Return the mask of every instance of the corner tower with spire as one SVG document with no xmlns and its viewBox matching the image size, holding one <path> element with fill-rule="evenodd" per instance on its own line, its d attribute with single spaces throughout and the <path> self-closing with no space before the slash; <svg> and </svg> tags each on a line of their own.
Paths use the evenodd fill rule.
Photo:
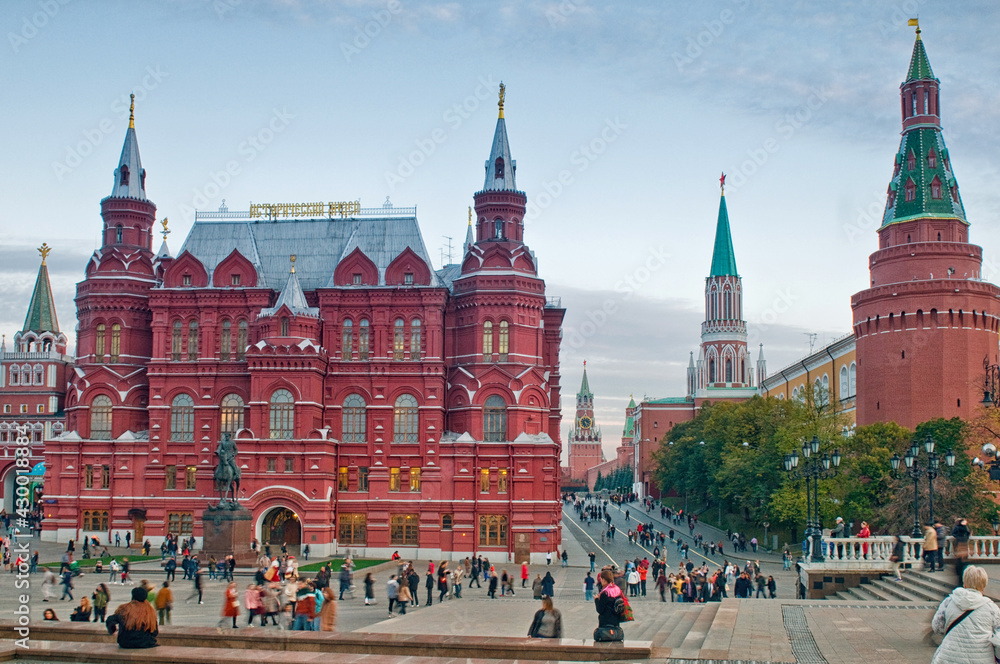
<svg viewBox="0 0 1000 664">
<path fill-rule="evenodd" d="M 568 445 L 568 463 L 571 480 L 587 481 L 587 470 L 605 461 L 602 449 L 602 437 L 600 428 L 596 426 L 593 402 L 594 396 L 590 389 L 587 375 L 586 362 L 584 362 L 582 380 L 580 389 L 576 396 L 576 415 L 567 441 Z"/>
<path fill-rule="evenodd" d="M 724 189 L 725 174 L 720 177 L 720 200 L 710 274 L 706 280 L 705 293 L 705 319 L 702 325 L 702 341 L 697 364 L 692 372 L 689 365 L 688 391 L 690 396 L 707 396 L 710 389 L 752 388 L 754 383 L 754 373 L 747 356 L 747 329 L 742 306 L 742 283 L 737 268 Z"/>
<path fill-rule="evenodd" d="M 878 231 L 880 248 L 870 256 L 870 287 L 852 296 L 853 324 L 856 343 L 858 373 L 857 425 L 861 426 L 880 421 L 894 421 L 910 428 L 931 417 L 971 417 L 982 395 L 977 389 L 983 382 L 983 361 L 997 362 L 1000 319 L 1000 289 L 982 279 L 982 248 L 969 243 L 969 228 L 949 152 L 941 135 L 939 81 L 933 74 L 918 24 L 906 80 L 900 86 L 902 136 L 899 149 L 894 157 L 883 222 Z"/>
</svg>

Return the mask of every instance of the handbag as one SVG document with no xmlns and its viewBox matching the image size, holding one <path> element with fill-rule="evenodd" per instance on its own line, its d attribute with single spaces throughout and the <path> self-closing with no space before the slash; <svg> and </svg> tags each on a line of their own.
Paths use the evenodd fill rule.
<svg viewBox="0 0 1000 664">
<path fill-rule="evenodd" d="M 620 627 L 614 626 L 603 626 L 595 629 L 593 636 L 595 642 L 616 642 L 624 640 L 624 632 Z"/>
<path fill-rule="evenodd" d="M 622 597 L 624 604 L 624 610 L 620 613 L 622 622 L 634 621 L 634 617 L 632 607 L 624 596 Z"/>
</svg>

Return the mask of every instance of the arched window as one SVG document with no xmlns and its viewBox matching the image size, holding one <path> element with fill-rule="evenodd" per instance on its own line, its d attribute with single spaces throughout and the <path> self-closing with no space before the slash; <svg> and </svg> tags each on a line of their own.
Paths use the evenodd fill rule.
<svg viewBox="0 0 1000 664">
<path fill-rule="evenodd" d="M 178 441 L 193 441 L 194 427 L 194 403 L 192 397 L 186 394 L 179 394 L 173 400 L 171 405 L 170 414 L 171 419 L 170 424 L 171 440 Z"/>
<path fill-rule="evenodd" d="M 118 323 L 113 323 L 111 329 L 110 358 L 110 363 L 117 363 L 120 355 L 121 329 L 121 325 Z"/>
<path fill-rule="evenodd" d="M 294 397 L 288 390 L 280 389 L 274 392 L 270 399 L 269 426 L 269 438 L 274 439 L 290 439 L 294 437 Z"/>
<path fill-rule="evenodd" d="M 232 344 L 231 331 L 231 320 L 225 320 L 222 324 L 220 339 L 220 361 L 227 362 L 231 359 L 231 348 Z"/>
<path fill-rule="evenodd" d="M 418 318 L 411 321 L 410 348 L 410 360 L 421 360 L 421 322 Z"/>
<path fill-rule="evenodd" d="M 493 347 L 493 324 L 490 320 L 483 323 L 483 351 L 484 361 L 492 361 Z"/>
<path fill-rule="evenodd" d="M 487 442 L 502 442 L 506 440 L 507 436 L 507 408 L 503 397 L 494 395 L 487 398 L 484 404 L 483 411 L 484 423 L 483 436 L 483 440 Z"/>
<path fill-rule="evenodd" d="M 823 404 L 828 404 L 830 400 L 830 383 L 828 375 L 824 374 L 822 378 L 822 388 L 820 398 L 820 402 Z"/>
<path fill-rule="evenodd" d="M 405 394 L 397 398 L 394 408 L 394 442 L 418 442 L 418 403 L 413 395 Z"/>
<path fill-rule="evenodd" d="M 10 377 L 9 384 L 13 386 L 14 385 L 19 385 L 20 381 L 20 370 L 19 366 L 15 365 L 10 368 Z"/>
<path fill-rule="evenodd" d="M 289 319 L 286 317 L 282 317 L 280 321 L 280 336 L 285 337 L 289 336 Z"/>
<path fill-rule="evenodd" d="M 171 357 L 172 361 L 182 361 L 182 322 L 178 320 L 173 322 L 171 341 Z"/>
<path fill-rule="evenodd" d="M 502 219 L 496 219 L 494 222 L 494 235 L 495 239 L 503 239 L 504 235 L 504 223 Z"/>
<path fill-rule="evenodd" d="M 129 170 L 126 165 L 122 165 L 120 172 L 120 186 L 128 186 L 129 182 Z"/>
<path fill-rule="evenodd" d="M 936 152 L 932 147 L 928 153 L 927 159 L 928 167 L 932 169 L 936 168 L 936 161 L 937 157 Z"/>
<path fill-rule="evenodd" d="M 248 325 L 246 320 L 240 320 L 238 324 L 238 337 L 236 351 L 237 361 L 245 361 L 245 355 L 248 344 Z"/>
<path fill-rule="evenodd" d="M 245 407 L 243 399 L 238 394 L 229 394 L 224 397 L 221 403 L 220 416 L 220 433 L 227 433 L 233 436 L 244 427 L 244 419 Z"/>
<path fill-rule="evenodd" d="M 359 327 L 358 352 L 359 356 L 359 360 L 366 361 L 369 359 L 370 349 L 370 325 L 368 319 L 361 319 Z"/>
<path fill-rule="evenodd" d="M 506 362 L 508 358 L 509 348 L 509 323 L 505 320 L 501 320 L 499 326 L 498 350 L 499 356 L 499 361 Z"/>
<path fill-rule="evenodd" d="M 725 382 L 729 383 L 733 382 L 733 368 L 732 359 L 728 356 L 725 361 Z"/>
<path fill-rule="evenodd" d="M 402 318 L 400 318 L 395 320 L 393 338 L 393 360 L 404 360 L 405 338 L 404 334 L 405 330 L 405 324 Z"/>
<path fill-rule="evenodd" d="M 343 415 L 342 438 L 343 442 L 365 442 L 366 438 L 366 404 L 363 398 L 357 394 L 351 394 L 345 400 L 343 406 Z"/>
<path fill-rule="evenodd" d="M 188 328 L 187 349 L 187 357 L 188 361 L 194 361 L 198 359 L 198 322 L 193 320 L 189 322 Z"/>
<path fill-rule="evenodd" d="M 112 433 L 112 403 L 110 398 L 104 395 L 99 395 L 94 398 L 91 403 L 90 422 L 91 427 L 90 438 L 94 440 L 110 440 Z"/>
<path fill-rule="evenodd" d="M 841 400 L 845 399 L 849 397 L 849 374 L 847 366 L 842 366 L 839 374 L 840 378 L 839 394 Z"/>
<path fill-rule="evenodd" d="M 908 179 L 905 185 L 905 202 L 911 202 L 915 200 L 915 196 L 916 188 L 914 181 L 912 179 Z"/>
<path fill-rule="evenodd" d="M 849 396 L 856 396 L 856 363 L 851 363 L 849 370 Z"/>
<path fill-rule="evenodd" d="M 717 382 L 716 371 L 716 362 L 714 357 L 709 360 L 709 383 L 713 383 Z"/>
<path fill-rule="evenodd" d="M 350 318 L 343 320 L 342 327 L 342 343 L 341 356 L 343 360 L 353 360 L 353 322 Z"/>
<path fill-rule="evenodd" d="M 95 348 L 95 362 L 100 363 L 105 362 L 106 334 L 106 325 L 102 323 L 97 325 L 96 329 Z"/>
<path fill-rule="evenodd" d="M 942 188 L 940 179 L 936 175 L 930 185 L 931 195 L 932 199 L 942 199 Z"/>
<path fill-rule="evenodd" d="M 504 161 L 502 157 L 497 157 L 495 161 L 495 179 L 503 179 L 505 176 L 505 168 Z"/>
<path fill-rule="evenodd" d="M 44 373 L 43 366 L 39 364 L 35 364 L 33 368 L 33 385 L 44 385 Z"/>
</svg>

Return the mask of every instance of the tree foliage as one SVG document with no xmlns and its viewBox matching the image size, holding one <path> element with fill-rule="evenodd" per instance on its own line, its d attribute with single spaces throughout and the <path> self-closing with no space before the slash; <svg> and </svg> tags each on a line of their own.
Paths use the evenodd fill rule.
<svg viewBox="0 0 1000 664">
<path fill-rule="evenodd" d="M 611 471 L 604 477 L 598 472 L 593 489 L 593 491 L 598 491 L 605 489 L 614 492 L 631 492 L 633 485 L 633 468 L 629 466 L 621 466 Z"/>
<path fill-rule="evenodd" d="M 904 456 L 914 440 L 921 445 L 915 465 L 926 469 L 928 457 L 922 443 L 928 434 L 935 440 L 941 468 L 934 482 L 934 516 L 949 525 L 954 517 L 963 516 L 981 533 L 992 520 L 997 508 L 990 499 L 986 473 L 971 471 L 968 448 L 988 438 L 997 441 L 993 431 L 1000 432 L 1000 414 L 970 425 L 957 418 L 930 420 L 911 431 L 894 423 L 879 423 L 848 430 L 845 414 L 836 411 L 822 387 L 807 387 L 801 399 L 789 400 L 755 397 L 743 402 L 706 403 L 693 420 L 675 425 L 662 440 L 654 456 L 657 480 L 663 492 L 671 491 L 707 505 L 723 505 L 755 525 L 770 521 L 773 526 L 801 532 L 806 522 L 805 481 L 784 470 L 784 457 L 815 436 L 821 441 L 821 454 L 840 450 L 843 462 L 835 475 L 819 481 L 819 513 L 824 527 L 831 527 L 837 515 L 854 524 L 856 533 L 862 520 L 868 521 L 874 532 L 908 534 L 913 526 L 914 483 L 901 463 L 899 473 L 894 473 L 889 462 L 894 453 Z M 930 482 L 926 473 L 917 480 L 917 504 L 921 524 L 929 519 Z M 953 449 L 958 459 L 953 469 L 946 469 L 945 454 Z"/>
</svg>

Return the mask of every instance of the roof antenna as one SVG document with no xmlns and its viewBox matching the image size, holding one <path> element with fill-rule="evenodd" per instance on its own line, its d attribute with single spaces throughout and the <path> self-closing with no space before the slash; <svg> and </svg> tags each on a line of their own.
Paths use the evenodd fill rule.
<svg viewBox="0 0 1000 664">
<path fill-rule="evenodd" d="M 447 240 L 446 247 L 442 247 L 440 251 L 441 255 L 442 266 L 448 265 L 452 264 L 453 256 L 452 236 L 441 236 Z"/>
</svg>

